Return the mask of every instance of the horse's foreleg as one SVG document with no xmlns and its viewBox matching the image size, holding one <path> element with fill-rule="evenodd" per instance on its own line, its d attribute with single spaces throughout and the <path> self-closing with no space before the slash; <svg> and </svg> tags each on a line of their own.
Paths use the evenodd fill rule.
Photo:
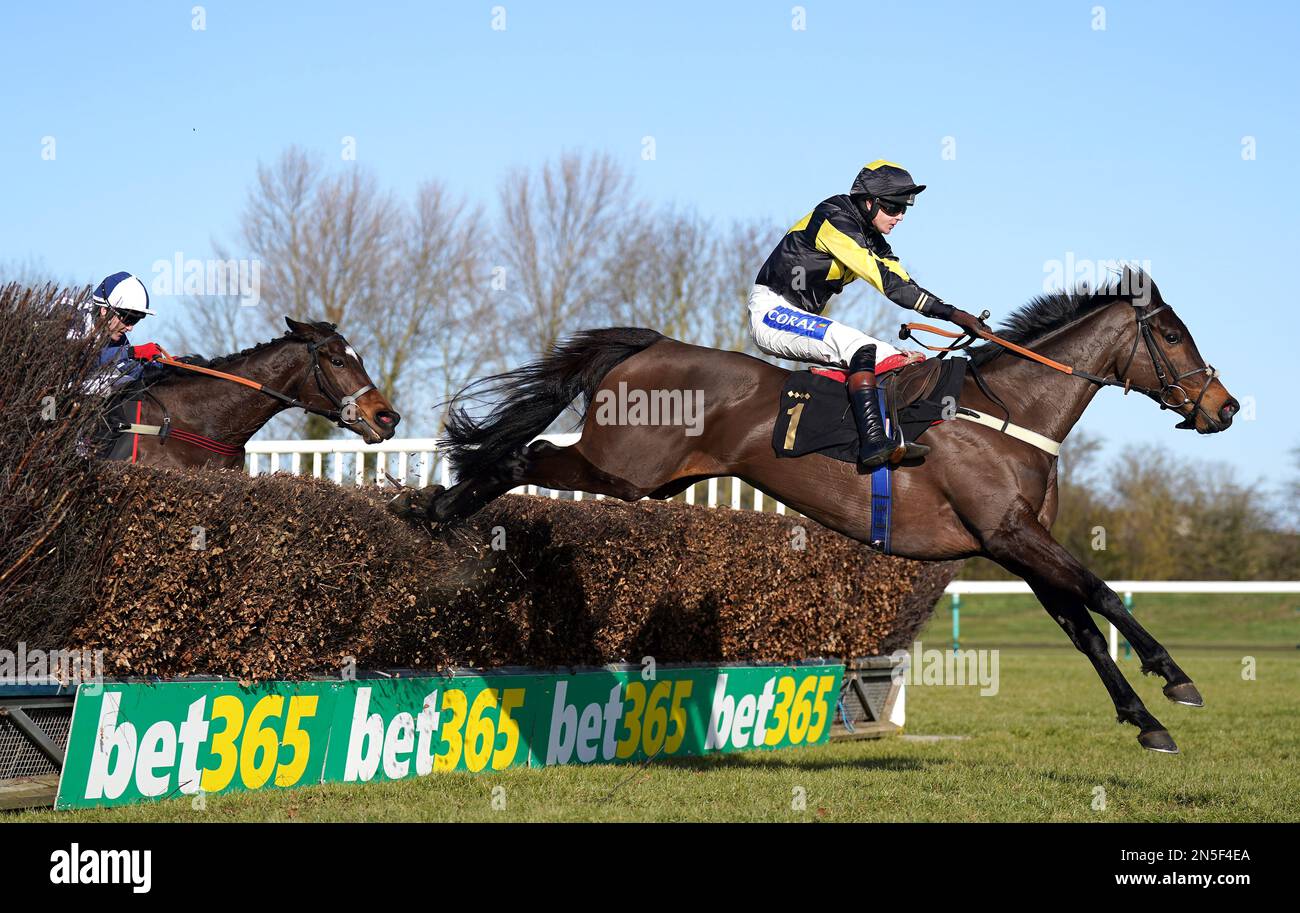
<svg viewBox="0 0 1300 913">
<path fill-rule="evenodd" d="M 1022 503 L 1007 516 L 997 528 L 983 537 L 985 549 L 989 557 L 1026 580 L 1044 607 L 1070 638 L 1075 647 L 1091 661 L 1115 705 L 1118 720 L 1139 727 L 1139 743 L 1152 750 L 1168 752 L 1177 751 L 1176 745 L 1161 723 L 1151 714 L 1110 657 L 1105 639 L 1084 607 L 1093 590 L 1088 581 L 1090 574 L 1038 521 L 1028 504 Z"/>
<path fill-rule="evenodd" d="M 1116 709 L 1118 722 L 1130 723 L 1139 728 L 1139 743 L 1148 749 L 1166 752 L 1177 752 L 1176 744 L 1160 722 L 1150 713 L 1110 656 L 1106 639 L 1074 595 L 1036 580 L 1031 582 L 1031 586 L 1042 605 L 1063 629 L 1076 648 L 1087 657 L 1094 667 L 1107 690 Z"/>
</svg>

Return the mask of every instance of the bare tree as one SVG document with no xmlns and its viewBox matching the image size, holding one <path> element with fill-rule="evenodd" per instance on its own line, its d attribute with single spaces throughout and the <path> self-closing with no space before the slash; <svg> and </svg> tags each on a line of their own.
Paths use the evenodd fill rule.
<svg viewBox="0 0 1300 913">
<path fill-rule="evenodd" d="M 708 334 L 701 342 L 718 348 L 760 355 L 750 335 L 747 305 L 756 275 L 780 237 L 780 232 L 768 220 L 734 221 L 717 235 L 712 252 L 715 279 L 710 303 L 711 319 L 707 326 Z"/>
<path fill-rule="evenodd" d="M 611 322 L 652 328 L 674 338 L 690 342 L 700 342 L 703 311 L 707 309 L 712 292 L 710 225 L 696 214 L 665 209 L 643 215 L 631 221 L 618 240 L 617 256 L 618 268 L 612 271 L 607 296 Z"/>
<path fill-rule="evenodd" d="M 334 322 L 365 358 L 371 379 L 412 419 L 411 404 L 427 405 L 441 398 L 493 342 L 492 337 L 462 333 L 466 319 L 484 319 L 482 298 L 488 277 L 481 275 L 481 215 L 434 182 L 421 186 L 411 207 L 380 188 L 372 175 L 356 167 L 328 175 L 318 159 L 293 146 L 272 165 L 261 165 L 241 219 L 241 253 L 260 264 L 260 303 L 255 307 L 241 307 L 232 299 L 191 299 L 192 342 L 227 352 L 283 331 L 282 316 Z M 311 415 L 302 429 L 308 437 L 326 437 L 332 431 L 327 421 Z M 231 259 L 225 247 L 217 247 L 221 259 Z"/>
<path fill-rule="evenodd" d="M 548 350 L 561 337 L 595 318 L 611 287 L 609 274 L 621 268 L 618 261 L 619 241 L 631 209 L 629 176 L 606 154 L 593 154 L 585 159 L 577 154 L 564 154 L 557 162 L 545 164 L 538 173 L 515 171 L 504 180 L 499 194 L 500 214 L 498 249 L 505 271 L 507 314 L 522 354 L 536 355 Z"/>
<path fill-rule="evenodd" d="M 400 375 L 412 372 L 417 379 L 402 385 L 414 402 L 436 407 L 436 430 L 441 431 L 447 399 L 476 375 L 500 368 L 501 324 L 490 284 L 488 251 L 482 245 L 488 229 L 481 211 L 453 198 L 440 183 L 431 182 L 421 185 L 402 240 L 404 271 L 409 283 L 395 299 L 403 304 L 389 310 L 389 319 L 380 329 L 380 352 L 391 348 L 394 370 Z"/>
</svg>

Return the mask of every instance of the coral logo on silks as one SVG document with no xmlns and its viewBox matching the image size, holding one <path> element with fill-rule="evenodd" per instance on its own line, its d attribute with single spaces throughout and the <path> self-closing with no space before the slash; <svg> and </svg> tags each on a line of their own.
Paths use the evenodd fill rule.
<svg viewBox="0 0 1300 913">
<path fill-rule="evenodd" d="M 809 313 L 785 307 L 776 307 L 766 313 L 762 319 L 765 324 L 777 329 L 795 333 L 822 341 L 830 324 L 829 320 L 817 317 Z"/>
</svg>

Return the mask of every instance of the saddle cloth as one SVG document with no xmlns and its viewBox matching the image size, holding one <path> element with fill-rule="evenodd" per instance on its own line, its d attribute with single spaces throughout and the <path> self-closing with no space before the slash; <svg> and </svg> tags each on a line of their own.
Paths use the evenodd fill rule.
<svg viewBox="0 0 1300 913">
<path fill-rule="evenodd" d="M 842 371 L 812 369 L 791 372 L 783 388 L 773 432 L 772 445 L 778 457 L 796 457 L 818 452 L 844 462 L 856 463 L 858 436 Z M 958 405 L 966 367 L 966 359 L 930 359 L 891 374 L 880 381 L 881 407 L 888 425 L 895 407 L 905 442 L 915 441 L 931 426 L 953 416 Z"/>
<path fill-rule="evenodd" d="M 816 452 L 848 463 L 857 463 L 858 432 L 851 412 L 844 371 L 816 369 L 792 372 L 782 390 L 772 443 L 778 457 L 795 457 Z M 888 433 L 893 434 L 894 412 L 906 441 L 911 442 L 920 437 L 928 428 L 956 414 L 967 363 L 965 359 L 932 359 L 908 366 L 880 381 L 877 390 Z M 871 472 L 871 532 L 868 544 L 886 554 L 892 554 L 892 465 L 887 463 Z"/>
</svg>

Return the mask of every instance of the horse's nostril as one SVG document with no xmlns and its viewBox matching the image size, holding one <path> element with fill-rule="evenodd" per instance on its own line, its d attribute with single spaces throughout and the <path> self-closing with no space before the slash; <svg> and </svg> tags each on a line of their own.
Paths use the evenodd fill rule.
<svg viewBox="0 0 1300 913">
<path fill-rule="evenodd" d="M 1221 407 L 1218 414 L 1220 420 L 1226 427 L 1231 424 L 1235 415 L 1240 410 L 1240 404 L 1234 399 L 1229 398 Z"/>
<path fill-rule="evenodd" d="M 395 427 L 400 421 L 400 414 L 395 412 L 387 411 L 381 411 L 376 414 L 376 419 L 381 425 Z"/>
</svg>

